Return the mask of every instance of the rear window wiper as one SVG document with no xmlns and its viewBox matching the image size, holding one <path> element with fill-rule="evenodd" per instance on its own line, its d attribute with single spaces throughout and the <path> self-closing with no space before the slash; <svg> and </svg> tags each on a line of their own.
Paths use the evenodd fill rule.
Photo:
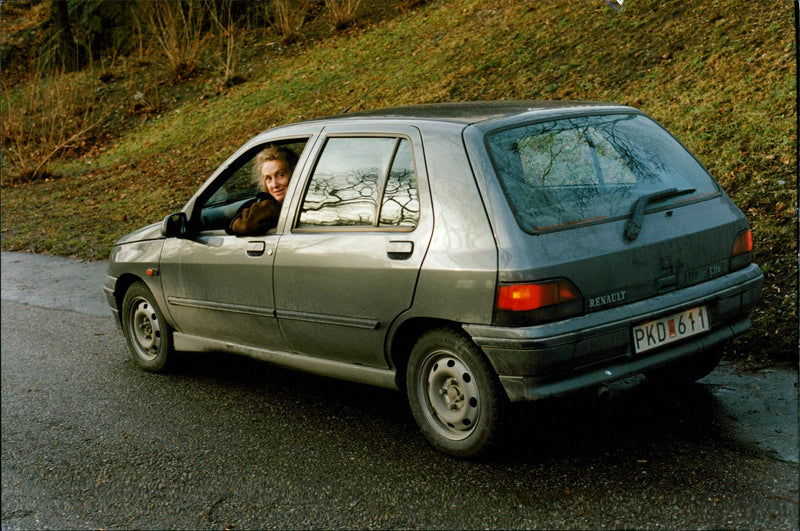
<svg viewBox="0 0 800 531">
<path fill-rule="evenodd" d="M 626 225 L 624 235 L 628 241 L 634 241 L 640 233 L 643 224 L 645 208 L 649 203 L 695 192 L 697 189 L 691 188 L 679 190 L 675 188 L 668 189 L 644 195 L 638 198 L 633 205 L 628 221 Z"/>
</svg>

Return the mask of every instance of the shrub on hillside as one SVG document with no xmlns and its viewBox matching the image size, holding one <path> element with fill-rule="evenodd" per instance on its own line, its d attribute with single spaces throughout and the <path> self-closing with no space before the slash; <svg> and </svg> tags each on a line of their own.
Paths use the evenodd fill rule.
<svg viewBox="0 0 800 531">
<path fill-rule="evenodd" d="M 306 0 L 273 0 L 264 4 L 265 8 L 265 16 L 272 30 L 276 32 L 281 38 L 282 44 L 289 44 L 297 40 L 301 28 L 305 21 L 308 12 L 309 2 Z"/>
<path fill-rule="evenodd" d="M 48 164 L 55 158 L 67 152 L 79 150 L 84 147 L 102 121 L 103 106 L 97 105 L 91 78 L 83 73 L 59 74 L 38 71 L 33 81 L 23 88 L 16 87 L 2 92 L 0 107 L 3 119 L 0 123 L 0 137 L 3 147 L 3 164 L 2 181 L 4 185 L 40 179 L 49 176 Z"/>
<path fill-rule="evenodd" d="M 325 0 L 325 6 L 326 6 L 333 25 L 336 30 L 340 31 L 352 25 L 356 18 L 356 12 L 360 4 L 361 0 Z"/>
</svg>

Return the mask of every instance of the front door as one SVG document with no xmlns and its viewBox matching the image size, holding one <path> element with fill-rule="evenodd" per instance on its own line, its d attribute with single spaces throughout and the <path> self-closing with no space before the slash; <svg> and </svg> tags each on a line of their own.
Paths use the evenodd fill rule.
<svg viewBox="0 0 800 531">
<path fill-rule="evenodd" d="M 259 236 L 234 236 L 224 230 L 242 208 L 254 201 L 258 192 L 264 192 L 256 162 L 259 153 L 267 146 L 280 144 L 300 155 L 306 144 L 306 138 L 253 144 L 245 147 L 224 164 L 218 175 L 199 193 L 185 235 L 165 239 L 160 264 L 160 275 L 169 313 L 178 331 L 184 334 L 217 340 L 232 344 L 284 351 L 289 349 L 278 327 L 275 314 L 272 272 L 279 235 L 273 230 Z"/>
<path fill-rule="evenodd" d="M 166 240 L 162 251 L 161 268 L 162 281 L 169 311 L 180 332 L 191 335 L 205 337 L 238 344 L 283 350 L 285 344 L 276 323 L 271 278 L 277 236 L 239 237 L 213 231 L 200 233 L 190 238 L 170 238 Z"/>
</svg>

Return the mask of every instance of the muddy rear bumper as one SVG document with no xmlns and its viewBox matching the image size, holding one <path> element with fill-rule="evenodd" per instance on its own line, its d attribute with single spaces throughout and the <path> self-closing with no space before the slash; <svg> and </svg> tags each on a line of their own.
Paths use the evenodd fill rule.
<svg viewBox="0 0 800 531">
<path fill-rule="evenodd" d="M 511 401 L 534 400 L 567 393 L 662 367 L 676 361 L 722 345 L 750 328 L 749 312 L 760 299 L 763 276 L 758 266 L 752 265 L 711 281 L 619 307 L 543 325 L 520 328 L 473 325 L 464 325 L 465 329 L 483 350 L 494 367 Z M 710 314 L 711 328 L 708 332 L 641 354 L 634 353 L 632 331 L 634 326 L 701 305 L 705 305 Z"/>
</svg>

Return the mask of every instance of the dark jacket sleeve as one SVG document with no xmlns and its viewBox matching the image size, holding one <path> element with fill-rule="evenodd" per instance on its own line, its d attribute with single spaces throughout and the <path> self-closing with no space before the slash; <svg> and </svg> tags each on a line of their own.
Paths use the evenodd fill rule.
<svg viewBox="0 0 800 531">
<path fill-rule="evenodd" d="M 227 233 L 238 235 L 261 235 L 266 234 L 268 230 L 276 227 L 280 212 L 281 205 L 271 197 L 256 202 L 245 208 L 233 219 L 226 230 Z"/>
</svg>

